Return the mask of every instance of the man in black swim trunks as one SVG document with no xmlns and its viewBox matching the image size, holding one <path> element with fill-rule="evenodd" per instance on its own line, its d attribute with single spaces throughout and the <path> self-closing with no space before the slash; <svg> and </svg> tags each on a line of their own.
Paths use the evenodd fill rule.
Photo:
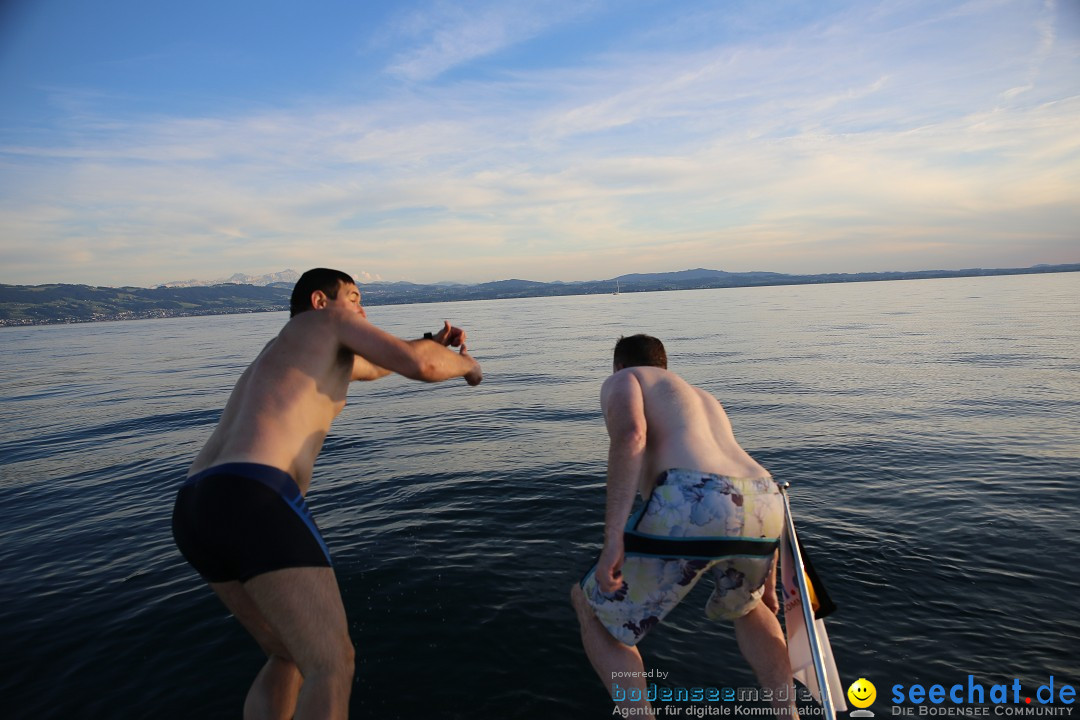
<svg viewBox="0 0 1080 720">
<path fill-rule="evenodd" d="M 348 274 L 323 268 L 306 271 L 292 291 L 290 320 L 242 374 L 225 407 L 219 425 L 193 463 L 174 507 L 173 533 L 181 552 L 269 656 L 245 699 L 244 718 L 345 718 L 354 672 L 354 654 L 340 593 L 327 550 L 304 501 L 315 461 L 334 418 L 344 407 L 350 381 L 379 379 L 393 372 L 430 383 L 462 376 L 470 386 L 482 381 L 481 366 L 466 352 L 465 332 L 446 323 L 438 333 L 411 342 L 396 338 L 367 321 L 357 286 Z"/>
</svg>

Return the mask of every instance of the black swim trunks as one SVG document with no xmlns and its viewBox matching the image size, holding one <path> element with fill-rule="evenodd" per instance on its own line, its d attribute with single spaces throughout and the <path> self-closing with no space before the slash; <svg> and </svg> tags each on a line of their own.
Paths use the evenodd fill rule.
<svg viewBox="0 0 1080 720">
<path fill-rule="evenodd" d="M 226 463 L 206 469 L 188 478 L 177 495 L 172 521 L 174 539 L 185 559 L 209 582 L 246 581 L 258 575 L 275 570 L 297 567 L 332 567 L 329 553 L 299 489 L 289 474 L 277 468 L 255 463 Z"/>
</svg>

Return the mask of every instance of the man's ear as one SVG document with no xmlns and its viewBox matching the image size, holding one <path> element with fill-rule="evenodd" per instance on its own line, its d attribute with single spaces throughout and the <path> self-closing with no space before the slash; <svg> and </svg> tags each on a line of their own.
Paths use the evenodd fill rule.
<svg viewBox="0 0 1080 720">
<path fill-rule="evenodd" d="M 323 309 L 329 304 L 329 299 L 325 292 L 318 290 L 312 291 L 311 300 L 311 307 L 316 310 Z"/>
</svg>

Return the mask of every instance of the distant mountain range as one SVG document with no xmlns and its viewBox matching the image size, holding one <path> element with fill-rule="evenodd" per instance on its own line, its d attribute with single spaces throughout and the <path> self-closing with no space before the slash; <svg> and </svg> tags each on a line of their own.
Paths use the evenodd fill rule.
<svg viewBox="0 0 1080 720">
<path fill-rule="evenodd" d="M 149 288 L 124 287 L 116 288 L 63 284 L 28 286 L 0 284 L 0 326 L 88 322 L 96 321 L 276 311 L 288 310 L 290 291 L 300 273 L 289 270 L 262 276 L 234 275 L 226 280 L 207 283 L 192 280 Z M 842 274 L 793 275 L 769 272 L 729 272 L 699 268 L 674 272 L 623 275 L 606 280 L 549 283 L 515 279 L 468 285 L 450 283 L 368 282 L 360 283 L 365 305 L 378 305 L 612 293 L 617 289 L 623 293 L 718 288 L 830 283 L 1069 272 L 1080 272 L 1080 263 L 1059 265 L 1039 265 L 1027 268 L 944 270 Z"/>
<path fill-rule="evenodd" d="M 277 283 L 295 284 L 302 273 L 289 269 L 279 272 L 255 276 L 238 273 L 234 274 L 228 278 L 210 281 L 196 280 L 170 281 L 157 287 L 166 288 L 205 287 L 218 285 L 235 284 L 241 284 L 257 286 L 265 286 Z"/>
</svg>

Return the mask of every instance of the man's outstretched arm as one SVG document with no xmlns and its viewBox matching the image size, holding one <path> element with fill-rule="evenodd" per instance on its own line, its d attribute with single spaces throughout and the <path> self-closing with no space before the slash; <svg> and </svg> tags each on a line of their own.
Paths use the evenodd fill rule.
<svg viewBox="0 0 1080 720">
<path fill-rule="evenodd" d="M 641 476 L 646 440 L 646 425 L 643 393 L 636 376 L 631 372 L 623 370 L 610 377 L 602 387 L 601 400 L 609 437 L 604 545 L 596 570 L 597 581 L 604 592 L 614 592 L 622 585 L 621 570 L 624 559 L 623 532 L 634 502 Z"/>
<path fill-rule="evenodd" d="M 451 325 L 448 321 L 444 321 L 444 327 L 437 333 L 422 339 L 407 341 L 410 345 L 432 341 L 443 346 L 459 347 L 464 344 L 466 334 L 464 330 Z M 359 354 L 355 354 L 352 377 L 352 381 L 372 381 L 386 376 L 393 373 L 393 371 L 375 364 Z"/>
<path fill-rule="evenodd" d="M 361 317 L 342 313 L 336 317 L 339 341 L 345 347 L 369 363 L 373 368 L 360 368 L 361 378 L 370 375 L 380 378 L 385 371 L 394 372 L 409 378 L 429 382 L 437 382 L 456 377 L 462 377 L 471 385 L 478 385 L 482 379 L 482 372 L 479 364 L 467 352 L 466 347 L 462 341 L 458 353 L 453 352 L 438 342 L 431 340 L 405 341 L 386 332 Z M 355 359 L 353 376 L 355 380 L 358 371 Z M 459 339 L 463 339 L 464 333 L 460 332 Z"/>
</svg>

